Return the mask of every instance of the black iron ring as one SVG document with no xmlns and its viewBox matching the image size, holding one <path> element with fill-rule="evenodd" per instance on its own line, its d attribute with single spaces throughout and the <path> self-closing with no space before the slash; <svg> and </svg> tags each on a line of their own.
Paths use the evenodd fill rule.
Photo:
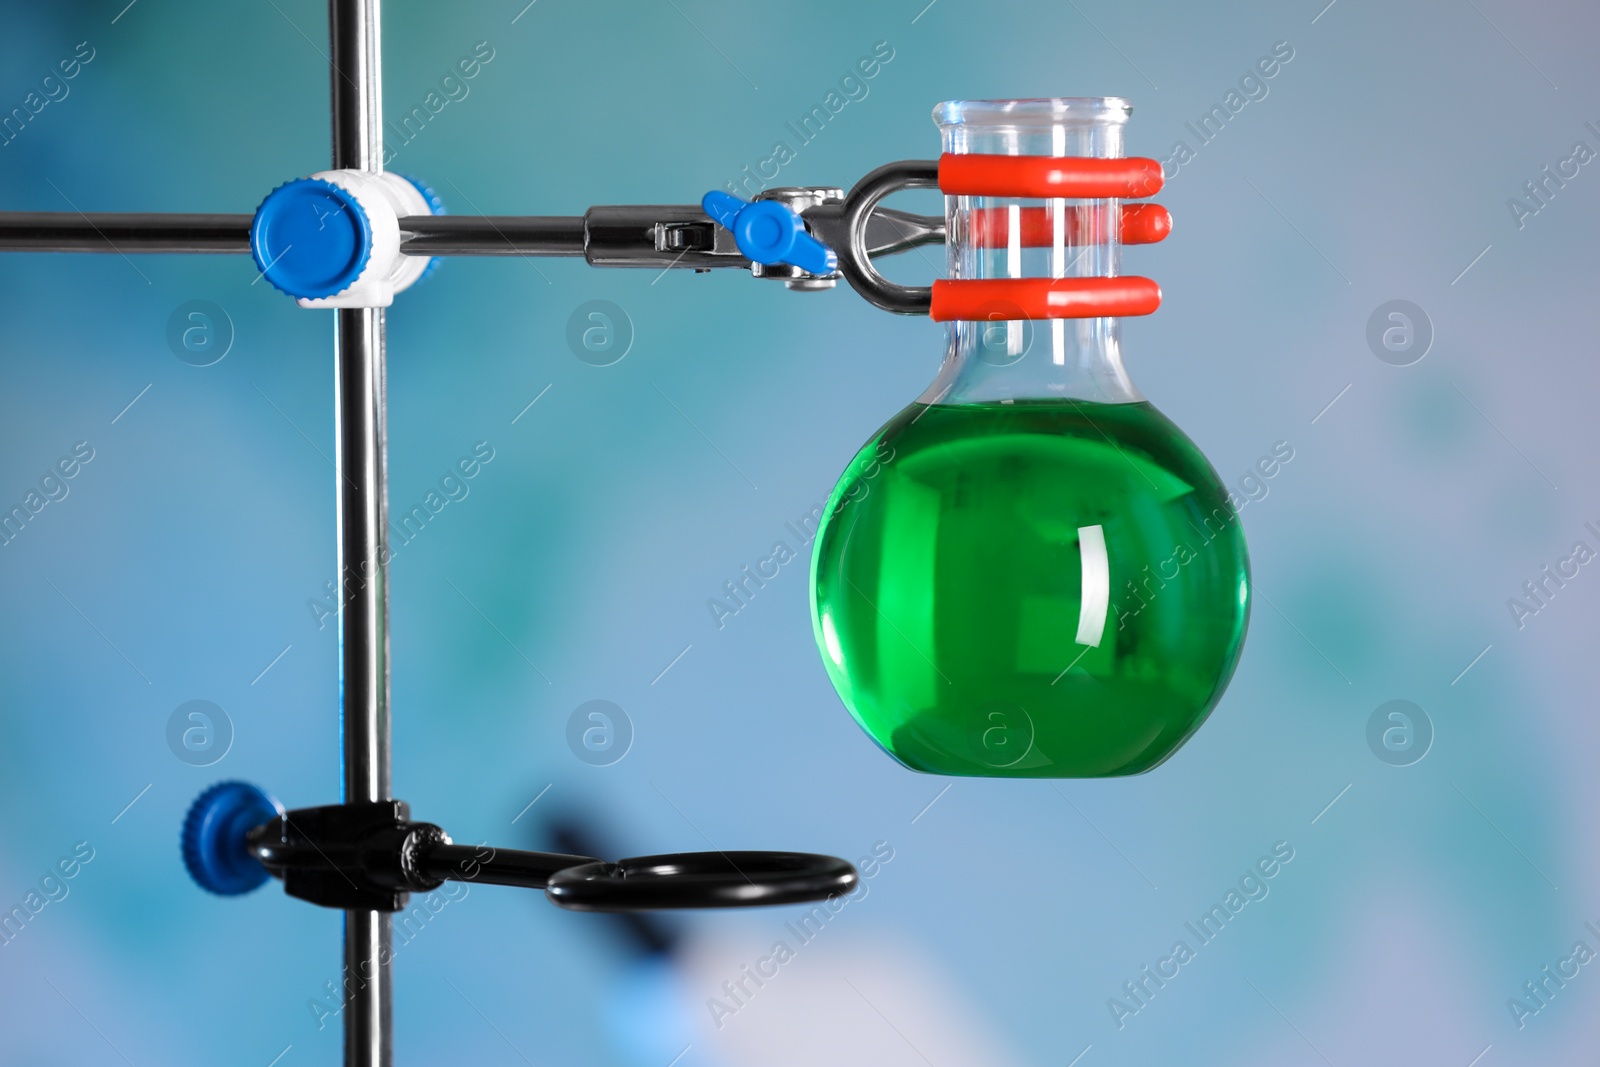
<svg viewBox="0 0 1600 1067">
<path fill-rule="evenodd" d="M 549 900 L 565 909 L 583 911 L 620 911 L 761 906 L 819 900 L 851 892 L 860 881 L 856 869 L 845 860 L 821 855 L 764 851 L 735 851 L 659 855 L 629 858 L 614 862 L 595 862 L 564 869 L 551 876 L 545 891 Z"/>
<path fill-rule="evenodd" d="M 882 309 L 901 314 L 924 315 L 931 309 L 932 287 L 909 287 L 890 282 L 874 267 L 865 253 L 867 220 L 880 202 L 893 192 L 913 188 L 936 188 L 938 183 L 938 163 L 934 161 L 899 161 L 879 167 L 858 181 L 846 198 L 843 216 L 846 239 L 836 251 L 841 273 L 853 288 L 870 303 Z"/>
</svg>

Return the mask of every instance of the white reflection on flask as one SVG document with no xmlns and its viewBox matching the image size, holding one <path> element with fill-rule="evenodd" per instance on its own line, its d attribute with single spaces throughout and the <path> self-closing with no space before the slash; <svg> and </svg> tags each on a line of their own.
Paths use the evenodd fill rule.
<svg viewBox="0 0 1600 1067">
<path fill-rule="evenodd" d="M 1078 528 L 1082 573 L 1082 591 L 1079 620 L 1076 638 L 1077 644 L 1099 647 L 1108 617 L 1109 595 L 1109 572 L 1107 552 L 1102 525 L 1094 525 Z"/>
<path fill-rule="evenodd" d="M 825 643 L 830 657 L 838 668 L 843 669 L 844 667 L 842 650 L 830 612 L 824 611 L 821 615 L 821 624 Z"/>
</svg>

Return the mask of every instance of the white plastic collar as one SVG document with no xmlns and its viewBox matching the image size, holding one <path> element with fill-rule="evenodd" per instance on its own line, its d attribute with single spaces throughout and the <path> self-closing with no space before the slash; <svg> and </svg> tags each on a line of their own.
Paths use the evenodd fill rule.
<svg viewBox="0 0 1600 1067">
<path fill-rule="evenodd" d="M 362 308 L 391 306 L 395 294 L 407 288 L 419 278 L 428 265 L 431 257 L 414 257 L 401 254 L 399 217 L 432 214 L 430 206 L 420 191 L 409 181 L 397 174 L 347 170 L 331 170 L 310 175 L 341 188 L 354 197 L 367 217 L 372 241 L 371 253 L 364 269 L 351 285 L 330 297 L 311 299 L 297 298 L 296 303 L 302 308 Z"/>
</svg>

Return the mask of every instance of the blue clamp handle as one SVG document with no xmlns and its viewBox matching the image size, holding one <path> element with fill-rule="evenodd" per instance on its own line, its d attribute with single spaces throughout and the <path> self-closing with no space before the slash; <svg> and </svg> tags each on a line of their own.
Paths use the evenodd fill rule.
<svg viewBox="0 0 1600 1067">
<path fill-rule="evenodd" d="M 250 831 L 284 814 L 282 804 L 256 786 L 238 781 L 223 781 L 204 791 L 189 808 L 181 832 L 181 852 L 184 864 L 194 881 L 203 888 L 218 895 L 231 896 L 249 892 L 268 880 L 270 874 L 251 853 L 247 836 Z"/>
<path fill-rule="evenodd" d="M 746 201 L 727 192 L 711 191 L 702 198 L 701 206 L 715 221 L 734 234 L 739 251 L 750 260 L 765 265 L 789 264 L 815 275 L 828 275 L 838 270 L 837 257 L 834 251 L 808 233 L 801 218 L 787 205 L 771 200 Z"/>
</svg>

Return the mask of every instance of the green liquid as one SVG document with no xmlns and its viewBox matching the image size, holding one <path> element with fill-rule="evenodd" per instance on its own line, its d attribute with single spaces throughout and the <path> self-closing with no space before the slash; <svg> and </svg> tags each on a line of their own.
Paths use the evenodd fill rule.
<svg viewBox="0 0 1600 1067">
<path fill-rule="evenodd" d="M 1036 399 L 1007 404 L 913 405 L 894 418 L 853 460 L 830 498 L 814 547 L 812 601 L 815 636 L 834 686 L 861 727 L 902 764 L 921 772 L 997 777 L 1098 777 L 1141 773 L 1167 759 L 1208 716 L 1233 673 L 1247 625 L 1249 565 L 1240 521 L 1214 471 L 1191 441 L 1151 405 Z"/>
</svg>

